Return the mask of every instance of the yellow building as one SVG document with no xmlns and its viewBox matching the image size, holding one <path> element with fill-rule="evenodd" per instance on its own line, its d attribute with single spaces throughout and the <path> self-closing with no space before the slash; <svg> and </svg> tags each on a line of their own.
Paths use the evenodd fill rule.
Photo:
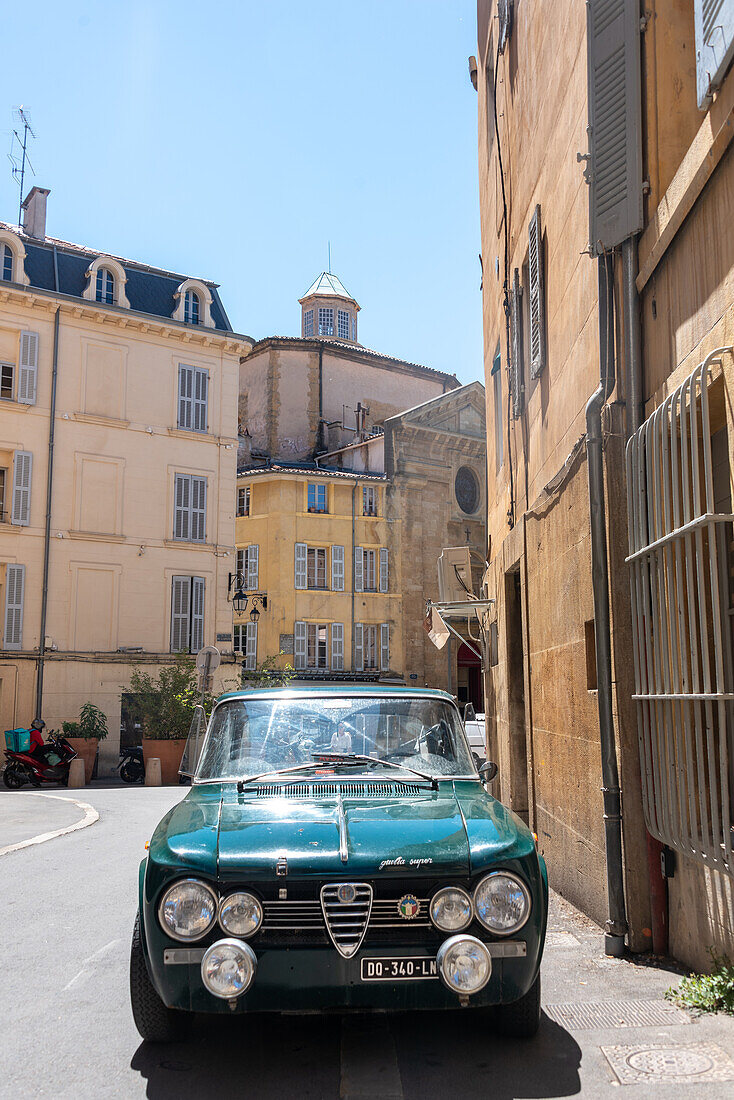
<svg viewBox="0 0 734 1100">
<path fill-rule="evenodd" d="M 39 713 L 50 728 L 77 716 L 81 704 L 90 699 L 107 714 L 110 736 L 101 749 L 100 770 L 117 764 L 122 696 L 133 662 L 160 667 L 176 650 L 194 651 L 219 639 L 231 647 L 231 609 L 227 601 L 227 576 L 233 565 L 239 359 L 252 342 L 232 332 L 215 285 L 45 236 L 46 191 L 35 187 L 26 201 L 23 228 L 0 222 L 0 604 L 4 616 L 0 660 L 0 730 L 28 724 Z"/>
</svg>

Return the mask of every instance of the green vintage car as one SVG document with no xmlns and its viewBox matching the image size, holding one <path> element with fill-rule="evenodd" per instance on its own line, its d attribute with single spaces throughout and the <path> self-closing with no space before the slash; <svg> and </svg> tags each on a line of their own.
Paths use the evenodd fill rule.
<svg viewBox="0 0 734 1100">
<path fill-rule="evenodd" d="M 290 689 L 240 691 L 220 697 L 211 715 L 188 795 L 158 824 L 140 870 L 140 904 L 132 941 L 130 974 L 133 1017 L 143 1039 L 163 1042 L 177 1037 L 187 1013 L 348 1010 L 402 1010 L 492 1006 L 502 1033 L 529 1037 L 537 1030 L 540 1013 L 540 965 L 545 936 L 548 892 L 546 870 L 528 827 L 486 792 L 485 784 L 496 769 L 489 763 L 478 774 L 453 697 L 441 691 L 349 685 Z"/>
</svg>

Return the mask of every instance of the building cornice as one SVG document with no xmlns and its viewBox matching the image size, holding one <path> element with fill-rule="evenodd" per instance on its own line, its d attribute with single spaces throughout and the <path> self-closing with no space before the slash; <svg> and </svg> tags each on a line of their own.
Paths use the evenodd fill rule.
<svg viewBox="0 0 734 1100">
<path fill-rule="evenodd" d="M 451 390 L 459 387 L 459 382 L 455 375 L 446 373 L 424 365 L 402 360 L 359 345 L 343 342 L 329 338 L 316 338 L 272 336 L 261 339 L 253 345 L 247 357 L 252 357 L 257 353 L 274 348 L 283 350 L 296 348 L 301 350 L 317 352 L 321 350 L 355 362 L 376 364 L 386 369 L 409 374 L 423 374 L 434 377 L 436 381 L 449 384 Z"/>
</svg>

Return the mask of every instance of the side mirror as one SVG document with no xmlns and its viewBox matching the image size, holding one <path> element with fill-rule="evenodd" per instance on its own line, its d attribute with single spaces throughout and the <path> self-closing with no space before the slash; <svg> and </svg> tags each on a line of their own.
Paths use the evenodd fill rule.
<svg viewBox="0 0 734 1100">
<path fill-rule="evenodd" d="M 465 705 L 464 709 L 463 718 L 465 724 L 468 722 L 476 720 L 476 713 L 473 704 L 470 702 Z"/>
<path fill-rule="evenodd" d="M 498 767 L 496 763 L 492 761 L 486 761 L 479 769 L 479 773 L 484 782 L 488 783 L 495 779 L 498 773 Z"/>
</svg>

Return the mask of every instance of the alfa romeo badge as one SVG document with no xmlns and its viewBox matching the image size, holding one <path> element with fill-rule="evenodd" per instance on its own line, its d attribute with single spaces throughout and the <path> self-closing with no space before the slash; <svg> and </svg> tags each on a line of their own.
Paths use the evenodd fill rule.
<svg viewBox="0 0 734 1100">
<path fill-rule="evenodd" d="M 340 903 L 349 904 L 353 902 L 356 895 L 356 891 L 353 885 L 349 883 L 345 883 L 340 885 L 337 890 L 337 896 Z"/>
<path fill-rule="evenodd" d="M 406 920 L 412 920 L 418 913 L 420 908 L 420 904 L 417 898 L 411 894 L 406 894 L 398 901 L 397 906 L 398 912 L 401 917 Z"/>
</svg>

